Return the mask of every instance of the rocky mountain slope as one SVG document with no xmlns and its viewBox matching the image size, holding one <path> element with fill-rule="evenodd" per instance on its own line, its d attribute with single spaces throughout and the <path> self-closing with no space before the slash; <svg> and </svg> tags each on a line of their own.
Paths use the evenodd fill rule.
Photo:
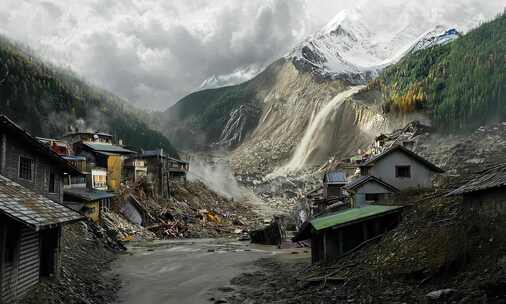
<svg viewBox="0 0 506 304">
<path fill-rule="evenodd" d="M 232 159 L 235 172 L 241 174 L 263 174 L 271 172 L 282 174 L 314 165 L 319 165 L 331 156 L 343 156 L 356 153 L 357 149 L 364 147 L 378 134 L 402 127 L 414 119 L 422 120 L 428 125 L 434 117 L 429 111 L 388 111 L 385 105 L 390 103 L 383 90 L 369 86 L 364 89 L 360 87 L 381 74 L 383 70 L 406 57 L 410 58 L 444 49 L 452 48 L 452 42 L 461 36 L 459 29 L 468 30 L 478 23 L 476 18 L 464 10 L 456 19 L 444 18 L 444 11 L 437 14 L 427 13 L 417 5 L 407 5 L 389 6 L 378 11 L 366 8 L 342 12 L 318 33 L 309 37 L 290 52 L 252 80 L 239 85 L 194 93 L 183 99 L 159 117 L 162 130 L 175 140 L 185 140 L 189 147 L 200 145 L 233 147 Z"/>
<path fill-rule="evenodd" d="M 0 113 L 5 114 L 37 136 L 52 137 L 61 136 L 72 128 L 81 130 L 92 129 L 110 132 L 118 139 L 123 139 L 125 143 L 132 146 L 146 149 L 163 148 L 176 156 L 178 154 L 166 137 L 160 133 L 152 129 L 144 122 L 143 115 L 140 111 L 129 106 L 122 99 L 94 86 L 89 85 L 72 73 L 44 63 L 38 59 L 30 50 L 15 44 L 6 38 L 0 36 Z"/>
</svg>

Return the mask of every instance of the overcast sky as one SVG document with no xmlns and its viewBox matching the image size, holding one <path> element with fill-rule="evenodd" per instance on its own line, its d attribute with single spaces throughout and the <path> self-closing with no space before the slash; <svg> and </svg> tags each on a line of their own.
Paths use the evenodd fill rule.
<svg viewBox="0 0 506 304">
<path fill-rule="evenodd" d="M 238 82 L 253 76 L 268 64 L 283 55 L 295 44 L 324 25 L 342 9 L 359 5 L 371 0 L 344 1 L 336 0 L 168 0 L 0 0 L 0 32 L 28 45 L 44 59 L 70 68 L 91 82 L 105 88 L 137 105 L 146 109 L 163 110 L 187 94 L 199 88 L 204 81 L 214 76 L 221 82 Z M 487 16 L 495 15 L 501 6 L 506 5 L 506 0 L 453 0 L 440 3 L 455 2 L 472 3 Z M 381 0 L 389 3 L 401 0 Z"/>
</svg>

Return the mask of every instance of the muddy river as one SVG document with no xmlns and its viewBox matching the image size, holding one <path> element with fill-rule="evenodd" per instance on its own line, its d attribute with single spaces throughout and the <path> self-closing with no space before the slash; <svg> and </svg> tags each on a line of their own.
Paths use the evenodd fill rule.
<svg viewBox="0 0 506 304">
<path fill-rule="evenodd" d="M 256 260 L 267 257 L 288 255 L 290 250 L 280 250 L 271 246 L 262 246 L 252 245 L 247 242 L 237 242 L 229 240 L 204 239 L 200 240 L 164 241 L 137 243 L 131 244 L 127 253 L 119 258 L 113 268 L 120 276 L 123 286 L 119 293 L 118 304 L 149 304 L 153 303 L 162 304 L 186 304 L 213 303 L 222 298 L 234 288 L 229 285 L 230 280 L 242 273 L 255 271 L 253 264 Z"/>
</svg>

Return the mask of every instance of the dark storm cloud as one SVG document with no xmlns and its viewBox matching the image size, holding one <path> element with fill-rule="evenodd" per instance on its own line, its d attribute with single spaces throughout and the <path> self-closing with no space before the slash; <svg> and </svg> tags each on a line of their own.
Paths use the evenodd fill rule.
<svg viewBox="0 0 506 304">
<path fill-rule="evenodd" d="M 265 6 L 256 12 L 239 7 L 225 8 L 217 16 L 218 22 L 212 33 L 203 38 L 199 31 L 193 31 L 182 24 L 167 26 L 157 19 L 138 25 L 125 18 L 118 26 L 118 31 L 127 42 L 121 47 L 110 34 L 95 34 L 88 39 L 89 55 L 87 66 L 94 68 L 99 81 L 115 92 L 121 92 L 122 96 L 134 102 L 142 102 L 144 107 L 165 108 L 198 87 L 203 81 L 211 76 L 233 73 L 238 67 L 255 64 L 265 65 L 282 54 L 300 38 L 291 29 L 304 27 L 303 2 L 299 1 L 274 1 L 272 6 Z M 146 53 L 156 59 L 156 67 L 143 65 Z M 155 93 L 150 97 L 155 99 L 147 100 L 143 95 L 151 89 Z M 238 25 L 248 23 L 246 27 L 238 27 Z"/>
<path fill-rule="evenodd" d="M 342 9 L 361 5 L 367 8 L 374 6 L 408 2 L 419 5 L 424 12 L 437 7 L 449 14 L 446 19 L 461 18 L 463 5 L 471 16 L 482 14 L 486 17 L 495 16 L 505 4 L 503 0 L 462 0 L 456 1 L 426 0 L 381 0 L 332 1 L 326 0 L 187 0 L 183 1 L 149 0 L 138 1 L 132 0 L 0 0 L 0 33 L 28 44 L 44 58 L 54 63 L 70 67 L 89 81 L 107 89 L 127 99 L 135 105 L 148 109 L 164 109 L 197 88 L 207 79 L 214 79 L 213 83 L 227 84 L 231 82 L 236 83 L 250 78 L 264 67 L 290 50 L 293 45 L 325 24 Z"/>
</svg>

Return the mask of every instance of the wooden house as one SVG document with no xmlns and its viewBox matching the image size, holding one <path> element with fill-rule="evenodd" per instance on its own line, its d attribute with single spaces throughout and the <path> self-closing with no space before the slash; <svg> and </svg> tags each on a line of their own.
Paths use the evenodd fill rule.
<svg viewBox="0 0 506 304">
<path fill-rule="evenodd" d="M 80 172 L 46 145 L 42 143 L 14 123 L 5 116 L 0 115 L 0 302 L 11 303 L 23 296 L 38 282 L 40 277 L 59 276 L 59 259 L 61 233 L 63 224 L 81 220 L 82 216 L 62 205 L 63 197 L 63 186 L 64 174 L 79 174 Z"/>
<path fill-rule="evenodd" d="M 354 208 L 315 218 L 303 224 L 301 228 L 293 239 L 296 242 L 307 240 L 311 240 L 312 263 L 333 261 L 352 250 L 364 242 L 374 238 L 396 227 L 401 219 L 401 212 L 404 207 L 392 206 L 369 205 L 362 208 Z"/>
<path fill-rule="evenodd" d="M 345 173 L 340 171 L 332 171 L 324 174 L 323 185 L 323 195 L 325 200 L 337 199 L 341 199 L 343 196 L 343 187 L 348 183 L 346 177 Z"/>
<path fill-rule="evenodd" d="M 499 165 L 480 172 L 478 177 L 470 181 L 464 185 L 453 191 L 448 195 L 459 195 L 463 196 L 463 207 L 469 211 L 477 214 L 489 216 L 502 216 L 506 214 L 506 164 L 501 164 Z"/>
<path fill-rule="evenodd" d="M 432 188 L 432 178 L 435 173 L 443 173 L 444 171 L 424 158 L 399 144 L 371 158 L 360 165 L 360 176 L 373 176 L 394 187 L 400 190 L 415 189 Z"/>
<path fill-rule="evenodd" d="M 357 208 L 362 207 L 366 204 L 375 204 L 379 203 L 390 196 L 395 193 L 400 193 L 399 189 L 385 182 L 380 179 L 373 176 L 361 176 L 356 178 L 343 188 L 349 193 L 351 201 L 351 208 Z"/>
</svg>

